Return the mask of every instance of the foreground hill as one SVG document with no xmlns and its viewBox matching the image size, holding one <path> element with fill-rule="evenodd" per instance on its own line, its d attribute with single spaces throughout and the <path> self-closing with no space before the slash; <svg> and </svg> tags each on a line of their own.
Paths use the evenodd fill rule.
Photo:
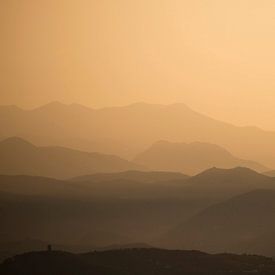
<svg viewBox="0 0 275 275">
<path fill-rule="evenodd" d="M 244 159 L 256 160 L 269 167 L 275 167 L 274 152 L 270 149 L 275 147 L 275 132 L 269 132 L 253 127 L 239 127 L 210 118 L 194 111 L 183 104 L 162 105 L 139 103 L 123 107 L 115 107 L 99 109 L 90 109 L 76 104 L 68 105 L 55 102 L 32 110 L 23 110 L 13 106 L 0 106 L 0 137 L 20 136 L 39 144 L 67 146 L 87 151 L 102 152 L 125 156 L 133 156 L 157 140 L 167 140 L 181 142 L 191 142 L 198 141 L 215 144 L 227 148 L 232 154 Z"/>
<path fill-rule="evenodd" d="M 195 174 L 215 166 L 221 168 L 232 168 L 238 166 L 247 167 L 260 172 L 266 171 L 265 167 L 255 162 L 239 159 L 221 147 L 213 144 L 195 142 L 193 143 L 173 143 L 165 141 L 161 141 L 156 143 L 155 143 L 148 149 L 144 152 L 138 155 L 134 160 L 135 162 L 145 166 L 153 170 L 174 171 L 185 172 L 189 174 Z"/>
<path fill-rule="evenodd" d="M 224 169 L 212 168 L 196 176 L 187 178 L 163 181 L 148 181 L 150 173 L 137 173 L 141 181 L 135 181 L 131 179 L 119 179 L 121 175 L 134 176 L 131 172 L 112 174 L 113 180 L 108 180 L 110 175 L 95 176 L 95 180 L 79 181 L 66 181 L 40 177 L 22 176 L 0 176 L 0 217 L 1 221 L 0 234 L 0 242 L 11 242 L 29 239 L 36 239 L 57 244 L 61 244 L 68 247 L 87 246 L 91 248 L 116 244 L 121 245 L 129 243 L 150 243 L 180 224 L 188 221 L 198 213 L 210 206 L 229 199 L 235 196 L 258 189 L 266 188 L 275 190 L 275 180 L 246 168 Z M 261 254 L 274 256 L 272 249 L 272 232 L 265 233 L 265 243 L 258 233 L 253 240 L 257 246 L 262 242 Z M 247 213 L 254 213 L 257 203 L 248 205 Z M 179 234 L 179 238 L 175 240 L 176 244 L 180 244 L 183 236 Z M 250 250 L 248 245 L 239 247 L 244 248 L 241 252 Z M 197 228 L 204 228 L 201 223 Z M 100 178 L 107 181 L 96 181 Z M 12 246 L 9 253 L 15 250 Z M 156 173 L 153 178 L 160 175 Z M 210 225 L 206 223 L 206 228 Z M 228 249 L 233 247 L 228 245 Z"/>
<path fill-rule="evenodd" d="M 240 253 L 244 251 L 248 253 L 261 253 L 267 255 L 275 256 L 275 242 L 273 238 L 275 231 L 275 222 L 274 218 L 275 212 L 275 190 L 257 190 L 246 194 L 238 196 L 221 203 L 212 206 L 200 212 L 190 219 L 184 222 L 166 235 L 166 241 L 173 247 L 188 249 L 202 249 L 208 251 L 227 251 Z"/>
<path fill-rule="evenodd" d="M 275 263 L 272 259 L 259 256 L 224 254 L 211 255 L 197 251 L 182 251 L 154 249 L 126 249 L 122 250 L 117 250 L 101 252 L 95 252 L 84 254 L 73 254 L 59 251 L 43 252 L 33 252 L 17 256 L 7 260 L 0 266 L 0 273 L 4 275 L 24 274 L 33 275 L 41 275 L 45 274 L 58 275 L 64 274 L 69 275 L 77 274 L 86 275 L 90 275 L 94 274 L 99 275 L 149 275 L 156 274 L 160 275 L 199 274 L 227 275 L 231 274 L 235 275 L 244 274 L 259 274 L 263 275 L 274 274 L 275 270 Z"/>
<path fill-rule="evenodd" d="M 15 175 L 19 174 L 59 178 L 67 178 L 79 176 L 84 174 L 104 172 L 115 172 L 129 170 L 137 170 L 142 168 L 140 166 L 116 156 L 97 153 L 89 153 L 61 147 L 38 147 L 20 138 L 13 137 L 0 142 L 0 174 Z"/>
<path fill-rule="evenodd" d="M 47 242 L 35 239 L 31 239 L 27 238 L 27 239 L 11 241 L 0 241 L 0 264 L 5 260 L 13 257 L 16 255 L 28 253 L 34 251 L 43 251 L 47 247 L 49 243 Z M 70 244 L 64 245 L 55 243 L 51 243 L 55 250 L 65 251 L 73 253 L 85 253 L 88 251 L 98 251 L 119 250 L 123 249 L 144 248 L 154 248 L 146 243 L 136 243 L 116 244 L 105 246 L 91 246 L 91 244 L 86 244 L 78 245 Z"/>
</svg>

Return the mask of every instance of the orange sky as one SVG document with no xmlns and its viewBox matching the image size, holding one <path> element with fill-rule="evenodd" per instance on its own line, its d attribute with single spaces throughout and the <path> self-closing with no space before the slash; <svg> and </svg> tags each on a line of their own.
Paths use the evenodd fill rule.
<svg viewBox="0 0 275 275">
<path fill-rule="evenodd" d="M 67 103 L 75 102 L 94 107 L 126 104 L 138 101 L 161 103 L 184 102 L 199 111 L 220 119 L 241 125 L 254 124 L 267 129 L 275 129 L 275 0 L 270 0 L 97 0 L 0 0 L 0 71 L 0 104 L 15 104 L 26 108 L 30 108 L 55 100 Z"/>
</svg>

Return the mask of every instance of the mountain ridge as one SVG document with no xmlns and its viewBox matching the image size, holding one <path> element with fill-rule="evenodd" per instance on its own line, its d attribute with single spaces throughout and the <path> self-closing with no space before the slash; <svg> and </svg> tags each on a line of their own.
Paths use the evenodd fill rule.
<svg viewBox="0 0 275 275">
<path fill-rule="evenodd" d="M 21 138 L 15 137 L 11 137 L 0 142 L 0 151 L 1 155 L 0 164 L 0 174 L 21 174 L 39 176 L 44 176 L 54 178 L 70 178 L 74 176 L 80 176 L 87 173 L 108 172 L 145 169 L 144 168 L 131 162 L 114 155 L 109 155 L 96 152 L 88 152 L 57 146 L 36 146 L 29 142 Z"/>
<path fill-rule="evenodd" d="M 171 142 L 163 140 L 154 143 L 146 150 L 136 156 L 133 160 L 135 162 L 143 165 L 153 170 L 184 172 L 188 174 L 196 174 L 209 168 L 215 166 L 229 169 L 238 166 L 246 166 L 255 170 L 262 172 L 267 170 L 265 166 L 253 161 L 240 159 L 231 154 L 228 150 L 218 145 L 204 142 L 198 142 L 198 141 L 189 143 L 179 142 Z"/>
<path fill-rule="evenodd" d="M 271 168 L 275 166 L 275 159 L 269 148 L 275 147 L 275 132 L 267 131 L 253 127 L 241 127 L 203 115 L 183 104 L 159 105 L 142 103 L 122 107 L 116 107 L 93 109 L 80 108 L 74 105 L 63 105 L 55 111 L 45 110 L 21 110 L 20 113 L 11 111 L 7 112 L 5 107 L 0 107 L 0 137 L 20 136 L 40 145 L 64 145 L 86 151 L 99 151 L 105 153 L 112 153 L 128 157 L 133 156 L 157 140 L 169 140 L 175 142 L 188 142 L 198 141 L 216 144 L 226 148 L 233 154 L 243 159 L 254 159 Z"/>
<path fill-rule="evenodd" d="M 260 189 L 239 195 L 219 203 L 210 206 L 204 209 L 186 221 L 180 224 L 165 236 L 167 242 L 173 247 L 193 249 L 201 249 L 214 252 L 228 251 L 236 253 L 243 251 L 250 253 L 261 253 L 265 255 L 274 256 L 275 252 L 274 246 L 269 243 L 271 241 L 265 237 L 274 234 L 275 230 L 275 223 L 273 217 L 275 210 L 275 190 Z"/>
<path fill-rule="evenodd" d="M 129 180 L 141 180 L 149 183 L 151 182 L 158 181 L 179 180 L 183 180 L 188 178 L 189 176 L 185 175 L 185 174 L 173 172 L 153 171 L 141 171 L 129 170 L 129 171 L 114 173 L 104 173 L 106 174 L 101 173 L 88 175 L 79 176 L 81 177 L 72 178 L 71 181 L 104 181 L 112 179 L 112 180 L 116 179 Z"/>
</svg>

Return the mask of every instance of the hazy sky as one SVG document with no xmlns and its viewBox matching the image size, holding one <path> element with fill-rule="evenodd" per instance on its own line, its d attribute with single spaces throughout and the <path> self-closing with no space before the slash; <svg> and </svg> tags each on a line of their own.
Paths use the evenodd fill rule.
<svg viewBox="0 0 275 275">
<path fill-rule="evenodd" d="M 55 100 L 67 103 L 75 102 L 94 107 L 129 104 L 138 101 L 161 103 L 183 102 L 199 111 L 220 119 L 233 122 L 240 125 L 253 124 L 269 129 L 275 130 L 275 0 L 46 0 L 0 0 L 0 98 L 1 104 L 15 104 L 26 108 L 30 108 Z"/>
</svg>

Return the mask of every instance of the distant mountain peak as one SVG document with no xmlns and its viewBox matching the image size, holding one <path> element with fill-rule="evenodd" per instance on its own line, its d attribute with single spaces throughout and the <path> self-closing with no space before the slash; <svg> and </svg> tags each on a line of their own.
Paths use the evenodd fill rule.
<svg viewBox="0 0 275 275">
<path fill-rule="evenodd" d="M 226 149 L 221 146 L 220 146 L 216 144 L 205 142 L 198 141 L 190 142 L 174 142 L 166 140 L 159 140 L 154 143 L 153 143 L 151 147 L 158 146 L 163 146 L 167 145 L 172 146 L 193 146 L 200 147 L 215 148 L 221 150 L 226 151 L 229 153 Z"/>
<path fill-rule="evenodd" d="M 54 111 L 57 112 L 64 111 L 68 112 L 73 110 L 74 111 L 78 111 L 83 112 L 83 111 L 87 112 L 94 111 L 94 109 L 87 107 L 87 106 L 76 103 L 69 104 L 65 104 L 61 102 L 57 101 L 53 101 L 53 102 L 48 103 L 37 108 L 33 109 L 33 111 L 45 111 L 50 112 Z"/>
<path fill-rule="evenodd" d="M 89 111 L 94 110 L 93 108 L 77 103 L 73 103 L 67 106 L 70 106 L 68 107 L 76 108 L 80 110 L 88 110 Z"/>
<path fill-rule="evenodd" d="M 67 105 L 58 101 L 53 101 L 51 102 L 50 102 L 39 107 L 36 109 L 46 109 L 59 108 L 63 108 L 64 106 L 68 106 Z"/>
<path fill-rule="evenodd" d="M 52 102 L 31 111 L 18 111 L 0 107 L 2 118 L 0 128 L 1 128 L 0 137 L 15 135 L 31 137 L 38 143 L 45 143 L 46 139 L 51 144 L 60 144 L 91 151 L 111 152 L 128 158 L 138 154 L 141 149 L 155 141 L 161 139 L 189 142 L 199 140 L 224 147 L 239 158 L 246 160 L 254 160 L 269 166 L 256 169 L 260 171 L 272 169 L 275 165 L 274 155 L 271 150 L 275 145 L 275 132 L 268 132 L 245 127 L 239 127 L 217 120 L 193 110 L 184 104 L 180 103 L 165 105 L 161 104 L 137 103 L 126 106 L 90 109 L 78 104 L 71 104 L 67 105 L 59 102 Z M 212 163 L 203 168 L 208 168 L 216 163 Z M 212 157 L 211 152 L 203 155 Z M 90 112 L 85 110 L 95 110 Z"/>
<path fill-rule="evenodd" d="M 261 174 L 260 174 L 254 170 L 251 169 L 246 167 L 237 166 L 237 167 L 227 169 L 221 168 L 213 167 L 202 172 L 196 175 L 196 177 L 205 176 L 209 176 L 230 175 L 258 175 L 265 176 Z"/>
<path fill-rule="evenodd" d="M 4 144 L 6 146 L 10 145 L 11 146 L 22 146 L 26 147 L 26 146 L 30 147 L 34 147 L 36 146 L 31 143 L 20 137 L 14 136 L 12 137 L 10 137 L 5 139 L 0 142 L 0 144 Z"/>
<path fill-rule="evenodd" d="M 153 170 L 176 171 L 194 175 L 211 167 L 216 166 L 222 168 L 231 168 L 239 166 L 248 167 L 257 171 L 265 171 L 267 168 L 256 162 L 248 160 L 244 160 L 234 156 L 224 148 L 216 144 L 201 142 L 193 142 L 189 143 L 181 142 L 171 142 L 164 140 L 160 140 L 160 141 L 153 143 L 147 150 L 136 156 L 135 161 L 146 166 Z M 221 174 L 226 172 L 221 170 Z M 235 171 L 235 173 L 240 173 L 240 171 Z M 211 170 L 207 173 L 214 172 Z"/>
<path fill-rule="evenodd" d="M 11 137 L 0 142 L 0 174 L 13 175 L 30 175 L 57 178 L 69 178 L 87 174 L 97 173 L 118 172 L 130 170 L 136 170 L 143 169 L 143 167 L 134 163 L 114 155 L 111 155 L 81 151 L 64 147 L 54 146 L 42 147 L 34 145 L 19 137 Z"/>
</svg>

